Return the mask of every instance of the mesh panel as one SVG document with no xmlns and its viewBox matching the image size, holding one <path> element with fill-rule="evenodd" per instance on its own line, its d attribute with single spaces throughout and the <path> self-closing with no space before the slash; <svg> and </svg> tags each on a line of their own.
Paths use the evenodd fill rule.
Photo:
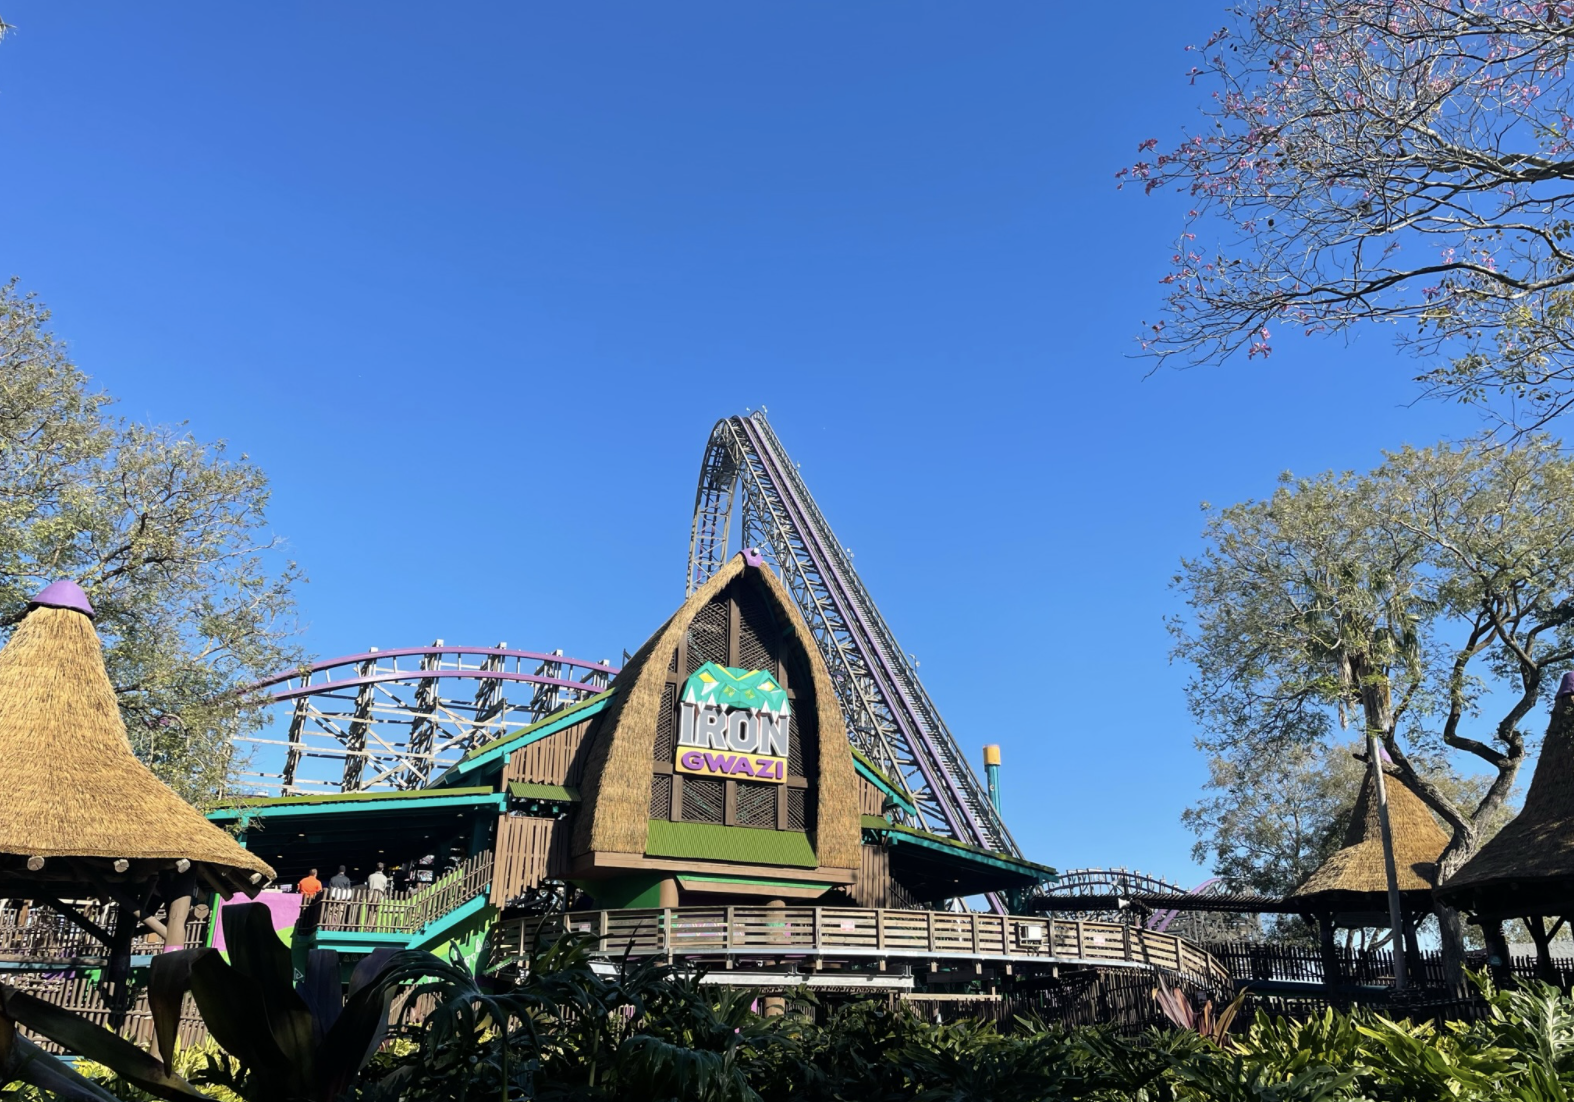
<svg viewBox="0 0 1574 1102">
<path fill-rule="evenodd" d="M 738 782 L 736 804 L 737 823 L 741 826 L 775 828 L 777 815 L 776 785 Z"/>
<path fill-rule="evenodd" d="M 687 634 L 687 674 L 692 674 L 708 661 L 724 666 L 728 665 L 728 603 L 726 598 L 719 596 L 701 608 L 694 617 Z"/>
<path fill-rule="evenodd" d="M 675 755 L 677 718 L 676 703 L 676 685 L 669 684 L 664 687 L 657 719 L 656 732 L 653 748 L 653 759 L 659 761 L 671 761 Z"/>
<path fill-rule="evenodd" d="M 668 820 L 671 816 L 672 776 L 668 774 L 653 774 L 649 816 L 654 819 Z"/>
<path fill-rule="evenodd" d="M 812 698 L 804 692 L 792 701 L 788 775 L 807 777 L 817 773 L 818 755 L 818 727 L 817 718 L 812 708 Z"/>
<path fill-rule="evenodd" d="M 683 784 L 682 821 L 721 824 L 724 820 L 725 782 L 712 779 L 686 777 Z"/>
<path fill-rule="evenodd" d="M 773 617 L 764 599 L 752 589 L 740 589 L 737 598 L 739 621 L 739 633 L 737 665 L 748 670 L 769 670 L 774 672 L 776 648 L 774 642 L 778 634 Z"/>
<path fill-rule="evenodd" d="M 788 788 L 786 792 L 787 796 L 787 825 L 789 830 L 808 831 L 806 790 L 801 788 Z"/>
</svg>

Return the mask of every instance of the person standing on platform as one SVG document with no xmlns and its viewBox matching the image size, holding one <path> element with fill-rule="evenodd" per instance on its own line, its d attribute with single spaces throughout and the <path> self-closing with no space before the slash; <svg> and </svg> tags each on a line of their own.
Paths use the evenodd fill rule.
<svg viewBox="0 0 1574 1102">
<path fill-rule="evenodd" d="M 340 865 L 336 874 L 330 879 L 329 886 L 332 890 L 331 897 L 335 899 L 346 899 L 353 883 L 347 875 L 346 866 Z"/>
<path fill-rule="evenodd" d="M 388 889 L 389 878 L 385 871 L 385 862 L 378 861 L 375 870 L 367 877 L 367 886 L 374 901 L 382 898 Z"/>
<path fill-rule="evenodd" d="M 310 934 L 316 931 L 320 923 L 323 886 L 318 877 L 318 869 L 312 868 L 307 875 L 298 883 L 297 888 L 302 898 L 302 907 L 294 925 L 294 931 L 298 934 Z"/>
<path fill-rule="evenodd" d="M 318 877 L 318 872 L 317 868 L 312 868 L 304 878 L 297 885 L 298 891 L 303 897 L 303 905 L 309 905 L 315 896 L 322 891 L 323 886 Z"/>
</svg>

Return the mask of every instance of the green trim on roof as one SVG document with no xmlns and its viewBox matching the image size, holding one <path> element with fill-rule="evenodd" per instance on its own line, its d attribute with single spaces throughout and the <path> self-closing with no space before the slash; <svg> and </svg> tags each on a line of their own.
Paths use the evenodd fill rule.
<svg viewBox="0 0 1574 1102">
<path fill-rule="evenodd" d="M 650 820 L 645 854 L 654 857 L 667 857 L 813 868 L 819 865 L 806 833 L 753 828 Z"/>
<path fill-rule="evenodd" d="M 888 825 L 879 829 L 888 843 L 918 845 L 922 847 L 975 861 L 1017 874 L 1041 880 L 1058 880 L 1058 872 L 1053 868 L 1007 855 L 999 854 L 945 837 L 902 825 Z"/>
<path fill-rule="evenodd" d="M 606 704 L 615 690 L 609 689 L 603 692 L 555 713 L 536 723 L 473 749 L 435 781 L 429 787 L 447 787 L 480 769 L 502 759 L 511 751 L 549 736 L 564 728 L 598 713 Z"/>
<path fill-rule="evenodd" d="M 889 829 L 892 825 L 888 819 L 883 816 L 871 815 L 861 815 L 861 827 L 866 830 L 884 830 Z"/>
<path fill-rule="evenodd" d="M 358 811 L 424 809 L 440 807 L 503 805 L 506 798 L 489 787 L 451 788 L 437 793 L 425 788 L 407 791 L 371 792 L 250 799 L 236 806 L 220 807 L 208 812 L 206 816 L 210 821 L 218 821 L 312 814 L 328 814 Z"/>
<path fill-rule="evenodd" d="M 801 888 L 807 885 L 813 885 L 814 881 L 796 880 L 790 881 L 759 878 L 697 875 L 679 872 L 675 874 L 678 880 L 709 883 L 740 884 L 796 888 Z"/>
<path fill-rule="evenodd" d="M 512 781 L 508 785 L 508 795 L 513 798 L 565 802 L 580 802 L 581 796 L 577 787 L 530 782 Z"/>
<path fill-rule="evenodd" d="M 916 808 L 909 797 L 888 777 L 881 771 L 858 749 L 850 746 L 855 764 L 855 770 L 897 803 L 907 814 L 916 815 Z"/>
</svg>

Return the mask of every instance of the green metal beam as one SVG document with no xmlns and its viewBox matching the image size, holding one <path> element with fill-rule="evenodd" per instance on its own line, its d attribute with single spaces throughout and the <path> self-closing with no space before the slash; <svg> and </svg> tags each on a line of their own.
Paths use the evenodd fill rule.
<svg viewBox="0 0 1574 1102">
<path fill-rule="evenodd" d="M 915 845 L 956 859 L 985 865 L 1040 881 L 1058 880 L 1058 872 L 1053 868 L 993 853 L 949 839 L 901 826 L 888 826 L 877 830 L 888 844 L 906 844 Z"/>
<path fill-rule="evenodd" d="M 907 813 L 916 816 L 917 810 L 911 801 L 886 775 L 876 768 L 868 758 L 855 748 L 851 748 L 856 772 L 873 784 Z"/>
<path fill-rule="evenodd" d="M 290 798 L 219 808 L 207 813 L 207 819 L 217 822 L 239 819 L 251 820 L 289 816 L 389 812 L 405 813 L 452 807 L 484 808 L 490 806 L 503 809 L 507 796 L 488 787 L 473 787 L 435 792 L 430 790 L 390 793 L 364 793 L 348 794 L 337 800 L 314 797 Z"/>
</svg>

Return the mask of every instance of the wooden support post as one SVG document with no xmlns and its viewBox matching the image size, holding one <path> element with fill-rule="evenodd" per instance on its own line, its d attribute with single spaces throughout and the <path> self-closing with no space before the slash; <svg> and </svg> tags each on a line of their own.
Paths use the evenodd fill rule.
<svg viewBox="0 0 1574 1102">
<path fill-rule="evenodd" d="M 1512 963 L 1501 920 L 1490 920 L 1481 922 L 1485 942 L 1488 953 L 1489 972 L 1495 985 L 1501 989 L 1512 986 L 1513 980 L 1511 967 Z"/>
<path fill-rule="evenodd" d="M 105 981 L 108 988 L 108 1029 L 117 1033 L 122 1029 L 131 1005 L 130 972 L 131 943 L 138 918 L 122 905 L 117 910 L 115 926 L 110 938 L 108 963 L 105 972 Z"/>
<path fill-rule="evenodd" d="M 1325 986 L 1334 987 L 1342 985 L 1344 981 L 1341 971 L 1335 939 L 1334 917 L 1331 912 L 1316 916 L 1320 939 L 1320 948 Z"/>
</svg>

